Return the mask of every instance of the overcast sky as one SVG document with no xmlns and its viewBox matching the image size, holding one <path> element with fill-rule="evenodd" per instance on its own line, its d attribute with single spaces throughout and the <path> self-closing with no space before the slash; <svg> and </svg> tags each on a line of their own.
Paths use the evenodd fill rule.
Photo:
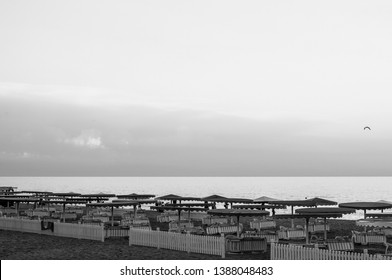
<svg viewBox="0 0 392 280">
<path fill-rule="evenodd" d="M 0 175 L 78 176 L 257 176 L 392 175 L 392 16 L 392 4 L 388 1 L 234 1 L 230 0 L 164 1 L 111 1 L 93 0 L 44 1 L 15 0 L 0 2 Z"/>
</svg>

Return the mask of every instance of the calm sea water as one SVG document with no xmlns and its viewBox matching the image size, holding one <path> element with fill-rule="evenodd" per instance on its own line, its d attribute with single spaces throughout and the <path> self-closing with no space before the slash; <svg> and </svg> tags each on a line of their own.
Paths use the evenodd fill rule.
<svg viewBox="0 0 392 280">
<path fill-rule="evenodd" d="M 94 193 L 105 192 L 118 194 L 141 193 L 151 193 L 158 196 L 172 194 L 201 197 L 216 194 L 229 197 L 248 198 L 257 198 L 261 196 L 267 196 L 279 199 L 298 199 L 311 198 L 316 196 L 336 201 L 340 203 L 358 201 L 374 201 L 383 200 L 392 201 L 392 177 L 0 177 L 0 185 L 10 185 L 16 187 L 20 190 L 36 190 L 58 192 L 65 192 Z M 350 216 L 346 218 L 354 218 L 357 216 Z"/>
</svg>

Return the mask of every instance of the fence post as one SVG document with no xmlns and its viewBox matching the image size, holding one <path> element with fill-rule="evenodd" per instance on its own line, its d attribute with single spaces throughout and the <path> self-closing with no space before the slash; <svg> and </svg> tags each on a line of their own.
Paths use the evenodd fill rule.
<svg viewBox="0 0 392 280">
<path fill-rule="evenodd" d="M 368 249 L 363 249 L 363 259 L 367 260 L 369 257 L 368 253 Z"/>
<path fill-rule="evenodd" d="M 221 233 L 220 242 L 221 256 L 224 260 L 225 256 L 226 248 L 225 238 L 223 233 Z"/>
<path fill-rule="evenodd" d="M 190 246 L 191 248 L 190 244 L 191 240 L 191 236 L 190 231 L 187 231 L 186 236 L 186 247 L 187 253 L 190 253 Z"/>
<path fill-rule="evenodd" d="M 159 227 L 156 228 L 157 234 L 157 249 L 160 249 L 160 238 L 161 234 L 160 229 Z"/>
<path fill-rule="evenodd" d="M 104 242 L 105 240 L 105 231 L 103 223 L 101 225 L 101 242 Z"/>
<path fill-rule="evenodd" d="M 270 248 L 270 260 L 274 260 L 276 256 L 275 255 L 275 241 L 276 243 L 275 239 L 271 239 Z"/>
</svg>

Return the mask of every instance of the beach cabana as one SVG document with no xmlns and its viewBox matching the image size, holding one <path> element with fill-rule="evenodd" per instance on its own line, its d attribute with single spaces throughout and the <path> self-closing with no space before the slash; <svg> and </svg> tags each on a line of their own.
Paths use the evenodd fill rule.
<svg viewBox="0 0 392 280">
<path fill-rule="evenodd" d="M 349 202 L 347 203 L 341 203 L 340 202 L 339 207 L 356 209 L 359 210 L 363 210 L 364 212 L 364 218 L 365 220 L 367 215 L 366 212 L 368 210 L 379 210 L 384 211 L 382 210 L 392 208 L 392 204 L 388 203 L 378 202 Z"/>
<path fill-rule="evenodd" d="M 324 220 L 324 240 L 327 240 L 327 230 L 326 226 L 327 222 L 327 218 L 338 218 L 342 217 L 342 215 L 346 214 L 350 214 L 355 212 L 355 210 L 347 208 L 333 207 L 320 207 L 318 208 L 306 208 L 296 209 L 296 212 L 299 216 L 303 216 L 305 219 L 306 239 L 306 243 L 308 243 L 309 239 L 309 229 L 308 231 L 309 225 L 309 219 L 312 218 L 323 218 Z"/>
<path fill-rule="evenodd" d="M 133 206 L 138 205 L 138 203 L 134 201 L 123 201 L 119 202 L 114 202 L 96 203 L 92 203 L 86 204 L 86 207 L 109 207 L 111 210 L 111 225 L 114 226 L 114 207 L 119 208 L 117 207 L 128 206 Z"/>
<path fill-rule="evenodd" d="M 237 219 L 237 237 L 240 237 L 240 217 L 247 216 L 256 217 L 254 216 L 261 217 L 269 215 L 269 212 L 264 210 L 260 210 L 240 209 L 213 209 L 206 212 L 211 215 L 223 216 L 236 217 Z"/>
</svg>

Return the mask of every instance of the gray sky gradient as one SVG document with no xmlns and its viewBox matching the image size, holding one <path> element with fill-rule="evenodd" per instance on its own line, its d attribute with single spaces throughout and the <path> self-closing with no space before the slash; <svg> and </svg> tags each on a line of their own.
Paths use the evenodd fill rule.
<svg viewBox="0 0 392 280">
<path fill-rule="evenodd" d="M 323 4 L 311 1 L 228 1 L 30 1 L 0 1 L 0 175 L 85 176 L 289 176 L 392 175 L 392 129 L 391 125 L 392 53 L 392 5 L 387 1 L 329 1 Z M 372 131 L 364 131 L 363 126 L 370 126 Z"/>
</svg>

